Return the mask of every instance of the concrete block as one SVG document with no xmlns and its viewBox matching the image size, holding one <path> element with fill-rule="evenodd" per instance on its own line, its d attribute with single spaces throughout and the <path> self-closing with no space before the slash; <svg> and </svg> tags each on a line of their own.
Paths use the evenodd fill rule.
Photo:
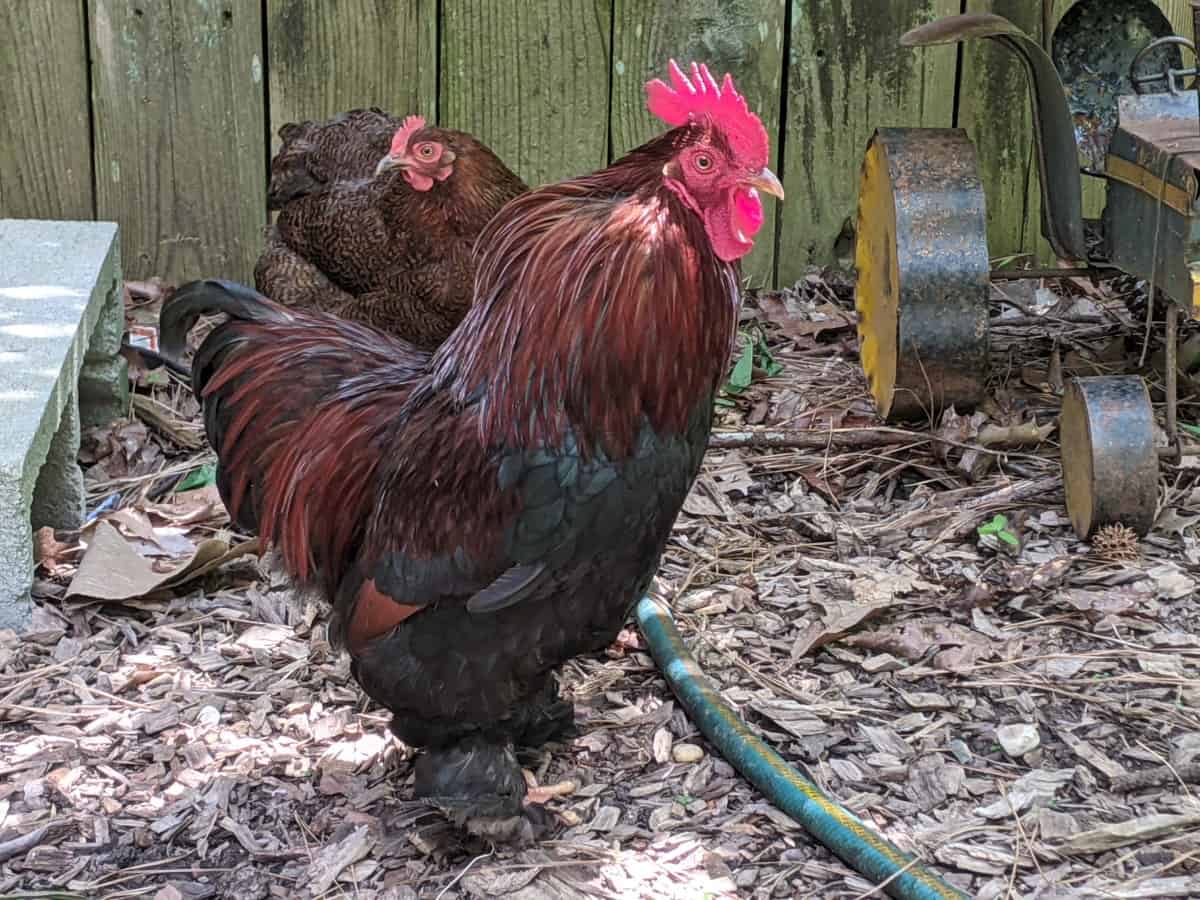
<svg viewBox="0 0 1200 900">
<path fill-rule="evenodd" d="M 125 326 L 124 296 L 118 271 L 105 299 L 92 332 L 79 377 L 79 404 L 82 426 L 86 428 L 106 423 L 127 414 L 129 409 L 129 383 L 126 360 L 119 353 Z"/>
<path fill-rule="evenodd" d="M 62 528 L 78 527 L 84 511 L 83 481 L 77 462 L 81 421 L 97 424 L 125 412 L 128 386 L 123 361 L 114 365 L 123 327 L 122 294 L 116 223 L 0 219 L 0 627 L 22 627 L 30 617 L 29 591 L 33 575 L 32 528 L 47 525 Z M 87 361 L 87 397 L 80 415 L 80 377 Z"/>
<path fill-rule="evenodd" d="M 31 499 L 30 520 L 33 529 L 49 526 L 58 529 L 78 528 L 86 512 L 86 494 L 82 471 L 78 463 L 81 430 L 78 404 L 69 402 L 63 408 L 60 422 L 47 448 L 45 460 L 39 471 Z"/>
</svg>

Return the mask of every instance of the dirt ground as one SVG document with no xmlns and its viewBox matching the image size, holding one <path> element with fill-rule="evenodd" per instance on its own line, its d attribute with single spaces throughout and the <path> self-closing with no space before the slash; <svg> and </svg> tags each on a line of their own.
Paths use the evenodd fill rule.
<svg viewBox="0 0 1200 900">
<path fill-rule="evenodd" d="M 1055 424 L 1064 376 L 1138 369 L 1145 291 L 1132 282 L 997 283 L 989 399 L 978 413 L 889 428 L 876 418 L 858 367 L 852 298 L 842 279 L 816 271 L 794 289 L 749 305 L 744 326 L 751 364 L 735 365 L 704 472 L 677 525 L 657 585 L 703 667 L 755 730 L 836 799 L 974 898 L 1147 898 L 1200 896 L 1200 613 L 1198 606 L 1200 494 L 1193 461 L 1162 467 L 1157 528 L 1146 540 L 1121 532 L 1089 545 L 1076 540 L 1065 516 Z M 878 894 L 737 776 L 682 714 L 633 629 L 603 656 L 569 662 L 562 683 L 577 705 L 579 736 L 523 760 L 542 785 L 556 785 L 557 835 L 533 848 L 510 850 L 465 837 L 409 796 L 410 754 L 386 732 L 387 715 L 362 700 L 344 657 L 330 647 L 321 605 L 297 595 L 245 537 L 229 532 L 189 392 L 163 373 L 136 369 L 132 419 L 87 435 L 82 457 L 96 514 L 82 533 L 40 532 L 34 629 L 0 636 L 0 897 L 407 898 L 862 898 Z M 149 336 L 161 285 L 131 284 L 129 310 L 135 340 Z M 1155 326 L 1143 369 L 1153 387 L 1161 383 L 1161 326 Z M 1185 374 L 1182 422 L 1199 421 Z"/>
</svg>

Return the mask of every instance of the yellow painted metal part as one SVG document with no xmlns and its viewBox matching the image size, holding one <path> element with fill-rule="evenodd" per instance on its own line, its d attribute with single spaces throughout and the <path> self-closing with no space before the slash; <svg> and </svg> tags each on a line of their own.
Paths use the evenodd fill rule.
<svg viewBox="0 0 1200 900">
<path fill-rule="evenodd" d="M 858 319 L 861 363 L 880 414 L 886 418 L 892 405 L 897 365 L 899 278 L 896 236 L 896 210 L 884 145 L 878 139 L 870 144 L 862 165 L 858 210 L 856 252 L 857 283 L 855 296 Z"/>
<path fill-rule="evenodd" d="M 1189 265 L 1189 273 L 1192 286 L 1191 307 L 1187 312 L 1193 318 L 1200 319 L 1200 264 Z"/>
<path fill-rule="evenodd" d="M 1187 217 L 1191 217 L 1192 198 L 1182 188 L 1170 183 L 1166 184 L 1155 174 L 1143 167 L 1110 153 L 1106 161 L 1106 174 L 1112 179 L 1128 185 L 1151 197 L 1157 202 L 1161 196 L 1167 206 Z"/>
<path fill-rule="evenodd" d="M 962 410 L 972 409 L 983 398 L 988 364 L 988 266 L 985 204 L 973 145 L 961 129 L 879 128 L 868 144 L 861 173 L 856 246 L 858 326 L 861 362 L 879 413 L 888 420 L 937 418 L 950 405 Z"/>
<path fill-rule="evenodd" d="M 1067 509 L 1076 534 L 1086 539 L 1093 532 L 1095 479 L 1094 466 L 1094 456 L 1088 410 L 1084 396 L 1076 382 L 1071 381 L 1063 398 L 1059 423 L 1060 440 L 1063 448 L 1062 467 Z"/>
</svg>

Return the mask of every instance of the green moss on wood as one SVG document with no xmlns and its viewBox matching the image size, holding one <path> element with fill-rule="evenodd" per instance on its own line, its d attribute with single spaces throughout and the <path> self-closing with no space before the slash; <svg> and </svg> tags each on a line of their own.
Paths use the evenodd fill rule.
<svg viewBox="0 0 1200 900">
<path fill-rule="evenodd" d="M 956 54 L 953 46 L 912 50 L 898 47 L 899 36 L 914 25 L 959 12 L 958 0 L 892 0 L 888 3 L 860 0 L 793 0 L 785 146 L 783 165 L 788 202 L 781 208 L 782 232 L 778 252 L 778 282 L 786 285 L 802 276 L 806 265 L 852 260 L 853 235 L 844 227 L 854 222 L 861 160 L 871 133 L 880 125 L 947 127 L 952 121 Z"/>
</svg>

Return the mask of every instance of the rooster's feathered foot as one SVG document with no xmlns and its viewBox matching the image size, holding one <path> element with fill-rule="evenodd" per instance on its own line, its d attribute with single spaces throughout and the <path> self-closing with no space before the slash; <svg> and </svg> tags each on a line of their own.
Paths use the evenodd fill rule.
<svg viewBox="0 0 1200 900">
<path fill-rule="evenodd" d="M 428 749 L 418 759 L 415 766 L 414 797 L 425 800 L 440 809 L 456 824 L 475 834 L 496 842 L 521 844 L 531 842 L 546 826 L 541 809 L 526 804 L 527 783 L 511 746 L 477 737 L 467 739 L 452 746 Z"/>
</svg>

